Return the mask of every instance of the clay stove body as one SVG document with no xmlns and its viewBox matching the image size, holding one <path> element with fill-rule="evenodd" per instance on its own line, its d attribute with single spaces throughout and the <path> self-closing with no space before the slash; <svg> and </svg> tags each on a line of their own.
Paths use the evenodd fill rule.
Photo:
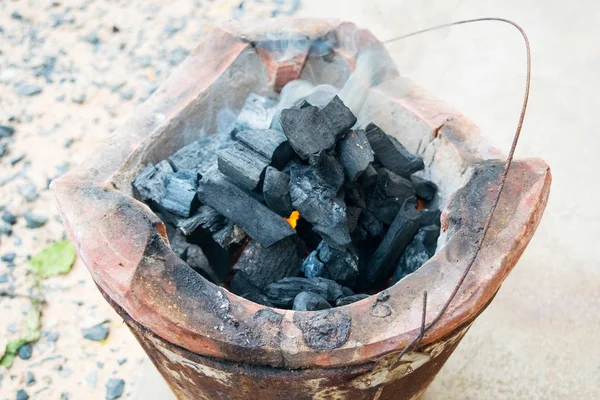
<svg viewBox="0 0 600 400">
<path fill-rule="evenodd" d="M 406 354 L 398 364 L 396 350 L 402 349 L 420 330 L 423 290 L 429 294 L 427 314 L 433 319 L 453 289 L 474 250 L 501 174 L 500 154 L 489 148 L 475 126 L 466 118 L 399 75 L 386 51 L 370 32 L 332 20 L 289 20 L 260 25 L 231 25 L 207 30 L 199 46 L 89 163 L 54 182 L 52 188 L 67 229 L 100 291 L 126 322 L 177 396 L 183 399 L 412 399 L 421 395 L 476 318 L 487 306 L 521 255 L 537 227 L 547 201 L 551 179 L 549 167 L 539 159 L 515 160 L 489 234 L 468 278 L 446 314 L 425 336 L 421 350 Z M 268 94 L 296 78 L 342 87 L 365 58 L 377 60 L 367 67 L 378 69 L 364 87 L 366 97 L 352 106 L 360 122 L 373 121 L 388 133 L 395 136 L 410 150 L 424 156 L 427 178 L 438 184 L 444 236 L 435 256 L 416 272 L 387 290 L 387 295 L 374 296 L 347 306 L 312 313 L 278 310 L 252 303 L 206 281 L 176 257 L 170 249 L 163 224 L 148 207 L 132 198 L 131 180 L 148 162 L 158 162 L 198 137 L 200 131 L 215 132 L 219 109 L 239 110 L 250 92 Z"/>
</svg>

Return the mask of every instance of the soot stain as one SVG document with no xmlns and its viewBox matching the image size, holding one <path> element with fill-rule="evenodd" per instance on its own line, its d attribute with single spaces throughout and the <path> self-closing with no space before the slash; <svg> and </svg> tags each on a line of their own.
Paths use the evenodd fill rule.
<svg viewBox="0 0 600 400">
<path fill-rule="evenodd" d="M 304 313 L 298 312 L 294 314 L 294 324 L 301 330 L 304 343 L 309 347 L 316 350 L 332 350 L 340 347 L 348 340 L 351 328 L 351 318 L 346 314 L 338 310 L 327 310 Z"/>
</svg>

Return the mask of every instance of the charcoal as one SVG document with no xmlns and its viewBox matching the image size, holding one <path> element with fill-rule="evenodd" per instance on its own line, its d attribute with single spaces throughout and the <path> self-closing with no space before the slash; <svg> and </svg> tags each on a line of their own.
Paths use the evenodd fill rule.
<svg viewBox="0 0 600 400">
<path fill-rule="evenodd" d="M 321 110 L 314 106 L 310 106 L 302 108 L 294 108 L 286 109 L 281 112 L 280 120 L 283 131 L 288 139 L 290 144 L 296 153 L 304 160 L 308 159 L 311 154 L 317 154 L 321 151 L 331 149 L 339 138 L 345 134 L 356 122 L 356 118 L 337 96 L 328 105 Z"/>
<path fill-rule="evenodd" d="M 175 231 L 173 235 L 169 234 L 169 240 L 170 246 L 174 253 L 180 258 L 185 261 L 187 250 L 190 245 L 186 240 L 184 235 L 180 231 Z"/>
<path fill-rule="evenodd" d="M 309 254 L 302 264 L 301 270 L 307 278 L 325 278 L 333 280 L 345 286 L 352 287 L 354 286 L 359 270 L 358 266 L 359 258 L 356 252 L 351 247 L 342 252 L 332 249 L 323 241 L 319 245 L 317 249 Z"/>
<path fill-rule="evenodd" d="M 415 193 L 410 181 L 384 168 L 378 170 L 377 180 L 374 185 L 368 190 L 366 197 L 367 208 L 374 214 L 377 219 L 386 224 L 390 224 L 393 220 L 404 203 L 408 198 L 414 197 Z"/>
<path fill-rule="evenodd" d="M 294 299 L 292 309 L 298 311 L 314 311 L 326 309 L 331 308 L 331 304 L 323 297 L 317 294 L 309 292 L 300 292 Z"/>
<path fill-rule="evenodd" d="M 211 281 L 216 284 L 221 284 L 223 283 L 218 276 L 211 266 L 208 260 L 200 247 L 194 244 L 190 244 L 187 249 L 186 256 L 185 260 L 190 267 L 203 276 L 207 279 Z"/>
<path fill-rule="evenodd" d="M 186 169 L 191 170 L 195 170 L 201 173 L 205 172 L 214 165 L 217 159 L 217 152 L 222 146 L 221 139 L 223 138 L 219 135 L 213 134 L 192 143 L 182 148 L 168 158 L 169 161 L 175 171 Z"/>
<path fill-rule="evenodd" d="M 165 174 L 165 190 L 163 196 L 157 203 L 159 206 L 169 212 L 181 217 L 188 217 L 194 212 L 197 207 L 197 197 L 196 193 L 197 187 L 197 173 L 190 170 L 179 170 L 178 172 Z"/>
<path fill-rule="evenodd" d="M 338 299 L 335 303 L 336 307 L 344 306 L 364 299 L 369 297 L 369 295 L 365 294 L 358 294 L 350 296 L 349 296 Z"/>
<path fill-rule="evenodd" d="M 304 260 L 301 266 L 301 270 L 305 277 L 309 278 L 322 277 L 324 274 L 325 264 L 319 259 L 317 250 L 313 250 Z"/>
<path fill-rule="evenodd" d="M 269 284 L 280 280 L 286 277 L 297 276 L 300 271 L 300 264 L 302 260 L 303 250 L 297 236 L 291 236 L 265 248 L 255 241 L 251 241 L 245 248 L 233 269 L 243 272 L 255 287 L 263 289 Z"/>
<path fill-rule="evenodd" d="M 377 125 L 370 123 L 366 128 L 366 135 L 378 161 L 385 167 L 400 176 L 408 178 L 415 172 L 424 169 L 424 164 L 421 156 L 410 153 L 397 139 L 384 133 Z"/>
<path fill-rule="evenodd" d="M 414 272 L 432 257 L 435 252 L 435 248 L 437 243 L 437 238 L 439 235 L 439 226 L 431 225 L 420 229 L 406 248 L 397 265 L 392 280 L 392 284 L 396 283 L 404 277 Z"/>
<path fill-rule="evenodd" d="M 431 201 L 435 198 L 438 188 L 436 184 L 432 182 L 422 178 L 415 175 L 410 176 L 410 180 L 413 185 L 416 195 L 420 198 L 426 201 Z"/>
<path fill-rule="evenodd" d="M 362 174 L 359 179 L 360 186 L 363 188 L 368 188 L 372 186 L 372 185 L 376 183 L 378 175 L 376 168 L 371 164 L 365 170 Z"/>
<path fill-rule="evenodd" d="M 414 236 L 419 227 L 420 221 L 420 216 L 417 210 L 407 201 L 402 207 L 393 221 L 380 244 L 369 261 L 366 271 L 366 280 L 369 285 L 379 285 L 389 278 L 391 271 L 401 255 Z"/>
<path fill-rule="evenodd" d="M 242 143 L 264 157 L 269 160 L 271 165 L 278 169 L 282 169 L 290 160 L 294 156 L 294 152 L 289 143 L 285 135 L 279 131 L 271 129 L 261 129 L 263 130 L 243 131 L 237 133 L 236 138 Z"/>
<path fill-rule="evenodd" d="M 311 154 L 309 157 L 309 162 L 316 170 L 321 179 L 334 189 L 337 194 L 344 182 L 344 170 L 342 165 L 334 154 L 329 153 L 325 151 L 322 151 L 317 154 Z"/>
<path fill-rule="evenodd" d="M 137 175 L 132 184 L 140 200 L 158 202 L 164 195 L 166 187 L 165 177 L 169 173 L 174 172 L 171 166 L 167 161 L 162 161 L 156 165 L 150 164 Z"/>
<path fill-rule="evenodd" d="M 232 279 L 230 284 L 230 288 L 231 292 L 237 295 L 245 298 L 256 303 L 267 306 L 271 306 L 273 305 L 269 300 L 263 291 L 251 283 L 251 282 L 248 278 L 242 271 L 236 273 Z"/>
<path fill-rule="evenodd" d="M 348 206 L 352 206 L 363 209 L 367 207 L 364 199 L 364 194 L 363 190 L 360 186 L 350 185 L 346 185 L 345 196 L 345 201 Z"/>
<path fill-rule="evenodd" d="M 359 219 L 361 214 L 363 210 L 362 208 L 351 206 L 346 206 L 347 222 L 348 229 L 350 233 L 354 232 L 358 224 Z"/>
<path fill-rule="evenodd" d="M 263 193 L 266 203 L 270 209 L 287 218 L 291 213 L 293 209 L 290 193 L 290 179 L 289 175 L 272 167 L 267 167 L 264 178 L 263 187 Z"/>
<path fill-rule="evenodd" d="M 420 211 L 421 217 L 421 226 L 437 225 L 438 227 L 442 224 L 440 219 L 441 215 L 441 211 L 438 209 L 424 209 Z"/>
<path fill-rule="evenodd" d="M 328 302 L 333 303 L 339 298 L 354 294 L 352 291 L 331 280 L 322 278 L 316 278 L 310 279 L 298 277 L 288 277 L 274 283 L 269 284 L 265 289 L 265 293 L 271 303 L 278 307 L 288 308 L 292 307 L 294 299 L 299 293 L 305 291 L 317 294 L 325 298 Z"/>
<path fill-rule="evenodd" d="M 265 169 L 269 164 L 269 160 L 247 147 L 237 142 L 235 145 L 219 151 L 218 156 L 218 170 L 222 173 L 238 186 L 250 191 L 257 188 L 261 180 L 262 175 Z"/>
<path fill-rule="evenodd" d="M 336 197 L 337 190 L 331 186 L 321 177 L 313 166 L 303 166 L 295 165 L 291 167 L 290 191 L 293 207 L 300 212 L 301 216 L 313 225 L 313 229 L 323 237 L 330 246 L 343 251 L 351 241 L 348 229 L 345 204 L 343 199 Z"/>
<path fill-rule="evenodd" d="M 242 242 L 246 237 L 245 232 L 241 228 L 234 224 L 229 221 L 223 228 L 213 234 L 213 238 L 221 247 L 226 248 L 233 244 L 238 244 Z"/>
<path fill-rule="evenodd" d="M 371 237 L 378 237 L 384 235 L 384 226 L 382 222 L 378 220 L 372 212 L 366 209 L 361 212 L 359 219 L 359 226 Z"/>
<path fill-rule="evenodd" d="M 342 164 L 344 168 L 347 179 L 352 182 L 356 181 L 374 160 L 373 152 L 367 138 L 364 130 L 352 130 L 338 142 L 337 149 Z"/>
<path fill-rule="evenodd" d="M 179 220 L 177 227 L 183 234 L 187 236 L 191 235 L 194 231 L 200 227 L 213 233 L 217 232 L 224 228 L 227 224 L 226 219 L 211 207 L 204 205 L 199 207 L 195 214 L 188 218 Z"/>
<path fill-rule="evenodd" d="M 297 222 L 296 229 L 297 234 L 309 250 L 309 251 L 317 248 L 318 245 L 322 240 L 321 236 L 313 230 L 313 226 L 304 218 L 300 218 Z"/>
<path fill-rule="evenodd" d="M 257 241 L 262 245 L 266 247 L 296 233 L 285 220 L 229 181 L 217 171 L 210 173 L 203 176 L 199 183 L 198 196 L 203 203 L 210 206 L 240 228 L 253 239 Z"/>
<path fill-rule="evenodd" d="M 251 93 L 248 97 L 237 118 L 235 124 L 236 131 L 260 129 L 267 129 L 270 127 L 272 119 L 276 111 L 276 102 L 272 100 L 254 93 Z"/>
</svg>

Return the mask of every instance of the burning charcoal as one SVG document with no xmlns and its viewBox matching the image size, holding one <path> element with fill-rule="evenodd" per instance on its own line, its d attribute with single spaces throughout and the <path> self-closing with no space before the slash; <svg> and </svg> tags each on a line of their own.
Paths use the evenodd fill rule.
<svg viewBox="0 0 600 400">
<path fill-rule="evenodd" d="M 312 224 L 315 232 L 319 233 L 328 244 L 337 249 L 344 250 L 351 241 L 347 225 L 345 204 L 342 199 L 336 197 L 337 190 L 329 185 L 318 173 L 314 167 L 294 165 L 291 169 L 290 191 L 293 207 L 300 212 L 303 218 Z"/>
<path fill-rule="evenodd" d="M 229 181 L 216 170 L 212 173 L 204 176 L 199 183 L 198 196 L 203 203 L 210 206 L 246 232 L 250 237 L 266 247 L 296 233 L 285 220 Z"/>
<path fill-rule="evenodd" d="M 251 93 L 248 97 L 235 123 L 235 129 L 238 131 L 260 129 L 267 129 L 270 127 L 272 118 L 276 111 L 276 102 L 267 98 L 254 93 Z"/>
<path fill-rule="evenodd" d="M 213 238 L 221 247 L 226 248 L 233 244 L 239 244 L 247 237 L 244 231 L 236 225 L 230 222 L 221 229 L 213 234 Z"/>
<path fill-rule="evenodd" d="M 174 173 L 166 174 L 165 179 L 166 185 L 164 195 L 157 203 L 160 207 L 174 214 L 183 217 L 189 217 L 192 212 L 197 208 L 197 198 L 196 194 L 197 184 L 197 175 L 194 171 L 188 170 L 181 170 Z"/>
<path fill-rule="evenodd" d="M 297 234 L 309 250 L 315 249 L 322 240 L 321 236 L 313 230 L 313 226 L 304 218 L 300 218 L 297 222 L 296 229 Z"/>
<path fill-rule="evenodd" d="M 139 195 L 139 199 L 143 201 L 147 201 L 151 200 L 158 203 L 164 195 L 166 187 L 165 177 L 169 173 L 173 172 L 171 165 L 166 161 L 162 161 L 156 165 L 150 164 L 140 172 L 134 180 L 132 184 Z"/>
<path fill-rule="evenodd" d="M 243 251 L 238 261 L 233 267 L 235 270 L 242 271 L 252 284 L 261 289 L 265 288 L 269 284 L 280 280 L 286 277 L 297 276 L 300 271 L 300 265 L 303 254 L 303 250 L 297 237 L 291 236 L 280 241 L 269 247 L 264 247 L 255 241 L 251 241 Z"/>
<path fill-rule="evenodd" d="M 345 137 L 340 140 L 337 147 L 340 158 L 346 174 L 346 177 L 352 182 L 356 181 L 360 176 L 374 160 L 373 152 L 367 138 L 364 130 L 352 130 L 345 135 Z"/>
<path fill-rule="evenodd" d="M 338 298 L 348 296 L 353 294 L 351 290 L 343 287 L 332 280 L 321 278 L 315 278 L 311 279 L 296 277 L 288 277 L 274 283 L 269 284 L 265 289 L 265 293 L 270 301 L 277 307 L 290 308 L 296 296 L 300 293 L 305 291 L 317 294 L 323 297 L 329 302 L 334 303 Z"/>
<path fill-rule="evenodd" d="M 358 224 L 359 218 L 363 210 L 364 209 L 352 206 L 346 206 L 347 221 L 348 229 L 350 233 L 354 232 Z"/>
<path fill-rule="evenodd" d="M 220 135 L 213 134 L 192 143 L 182 148 L 174 154 L 168 159 L 174 170 L 177 171 L 184 169 L 195 170 L 201 173 L 204 172 L 216 162 L 217 156 L 217 152 L 221 147 Z"/>
<path fill-rule="evenodd" d="M 411 197 L 414 197 L 415 193 L 410 181 L 384 168 L 380 168 L 378 172 L 377 179 L 375 185 L 371 187 L 367 194 L 366 198 L 367 208 L 374 214 L 377 219 L 386 224 L 391 224 L 391 223 L 406 200 Z"/>
<path fill-rule="evenodd" d="M 293 149 L 291 148 L 285 135 L 279 131 L 271 129 L 262 129 L 264 130 L 244 131 L 240 132 L 235 136 L 239 141 L 247 146 L 270 161 L 271 165 L 278 169 L 283 168 L 290 160 L 294 155 Z"/>
<path fill-rule="evenodd" d="M 344 306 L 364 299 L 369 297 L 369 295 L 365 294 L 358 294 L 350 296 L 349 296 L 338 299 L 335 303 L 336 307 Z"/>
<path fill-rule="evenodd" d="M 407 201 L 403 206 L 392 223 L 380 244 L 369 261 L 366 270 L 366 280 L 369 285 L 379 285 L 387 280 L 394 265 L 419 228 L 420 216 L 417 210 Z"/>
<path fill-rule="evenodd" d="M 421 156 L 412 154 L 395 138 L 384 133 L 377 125 L 370 123 L 366 128 L 366 134 L 369 142 L 377 158 L 384 167 L 401 176 L 407 178 L 415 172 L 424 169 L 424 164 Z"/>
<path fill-rule="evenodd" d="M 254 190 L 258 185 L 265 168 L 270 164 L 268 160 L 242 144 L 237 143 L 233 146 L 218 152 L 218 169 L 239 187 L 249 190 Z"/>
<path fill-rule="evenodd" d="M 441 225 L 441 221 L 440 219 L 441 215 L 441 211 L 438 209 L 424 209 L 420 211 L 421 217 L 421 226 L 436 225 L 439 227 Z"/>
<path fill-rule="evenodd" d="M 424 179 L 413 174 L 410 178 L 417 196 L 418 197 L 426 201 L 432 201 L 436 194 L 438 189 L 436 184 L 430 181 Z"/>
<path fill-rule="evenodd" d="M 404 277 L 414 272 L 432 257 L 435 252 L 435 248 L 438 235 L 439 237 L 439 227 L 434 225 L 422 228 L 421 228 L 406 248 L 399 261 L 396 267 L 391 284 L 393 285 L 399 281 Z"/>
<path fill-rule="evenodd" d="M 294 150 L 302 159 L 306 160 L 312 154 L 317 154 L 323 150 L 331 149 L 339 138 L 345 134 L 356 122 L 356 118 L 337 96 L 328 105 L 321 110 L 314 106 L 310 106 L 302 108 L 292 108 L 283 110 L 281 114 L 280 120 L 283 131 L 288 139 L 290 144 Z"/>
<path fill-rule="evenodd" d="M 237 295 L 245 298 L 256 303 L 267 306 L 272 306 L 272 304 L 267 297 L 259 288 L 252 284 L 248 277 L 244 273 L 240 271 L 234 275 L 231 281 L 230 288 L 231 292 Z"/>
<path fill-rule="evenodd" d="M 378 237 L 384 234 L 384 227 L 382 222 L 378 220 L 372 212 L 366 209 L 361 212 L 359 219 L 359 223 L 360 227 L 366 231 L 370 237 Z"/>
<path fill-rule="evenodd" d="M 309 157 L 309 163 L 317 170 L 317 174 L 329 185 L 334 189 L 336 193 L 337 193 L 344 183 L 344 170 L 342 165 L 338 160 L 336 156 L 325 151 L 322 151 L 317 154 L 311 154 Z"/>
<path fill-rule="evenodd" d="M 272 167 L 267 167 L 265 174 L 263 185 L 263 193 L 267 206 L 280 215 L 287 217 L 290 215 L 293 209 L 290 193 L 290 180 L 289 175 Z"/>
<path fill-rule="evenodd" d="M 309 292 L 301 292 L 294 298 L 293 305 L 292 309 L 298 311 L 314 311 L 326 309 L 331 308 L 331 306 L 327 300 L 321 296 L 317 294 Z"/>
</svg>

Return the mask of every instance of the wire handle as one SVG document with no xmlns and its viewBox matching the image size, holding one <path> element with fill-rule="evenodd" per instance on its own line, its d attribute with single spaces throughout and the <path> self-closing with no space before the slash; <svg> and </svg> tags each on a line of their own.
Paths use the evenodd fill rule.
<svg viewBox="0 0 600 400">
<path fill-rule="evenodd" d="M 412 339 L 399 354 L 396 360 L 391 366 L 391 368 L 397 367 L 401 362 L 402 357 L 410 350 L 419 346 L 427 331 L 439 321 L 447 310 L 459 291 L 472 267 L 482 247 L 484 241 L 491 225 L 492 220 L 502 192 L 504 188 L 509 170 L 511 166 L 520 135 L 527 108 L 530 90 L 531 76 L 531 53 L 529 40 L 525 32 L 522 27 L 513 21 L 503 18 L 485 17 L 483 18 L 469 19 L 438 25 L 404 35 L 384 41 L 383 43 L 387 44 L 399 40 L 447 27 L 477 22 L 489 21 L 506 23 L 516 28 L 521 34 L 525 42 L 527 62 L 524 96 L 518 123 L 516 129 L 497 192 L 484 225 L 481 238 L 478 242 L 476 249 L 473 255 L 448 299 L 433 320 L 427 324 L 425 323 L 426 315 L 427 292 L 424 292 L 421 328 L 418 336 Z"/>
</svg>

